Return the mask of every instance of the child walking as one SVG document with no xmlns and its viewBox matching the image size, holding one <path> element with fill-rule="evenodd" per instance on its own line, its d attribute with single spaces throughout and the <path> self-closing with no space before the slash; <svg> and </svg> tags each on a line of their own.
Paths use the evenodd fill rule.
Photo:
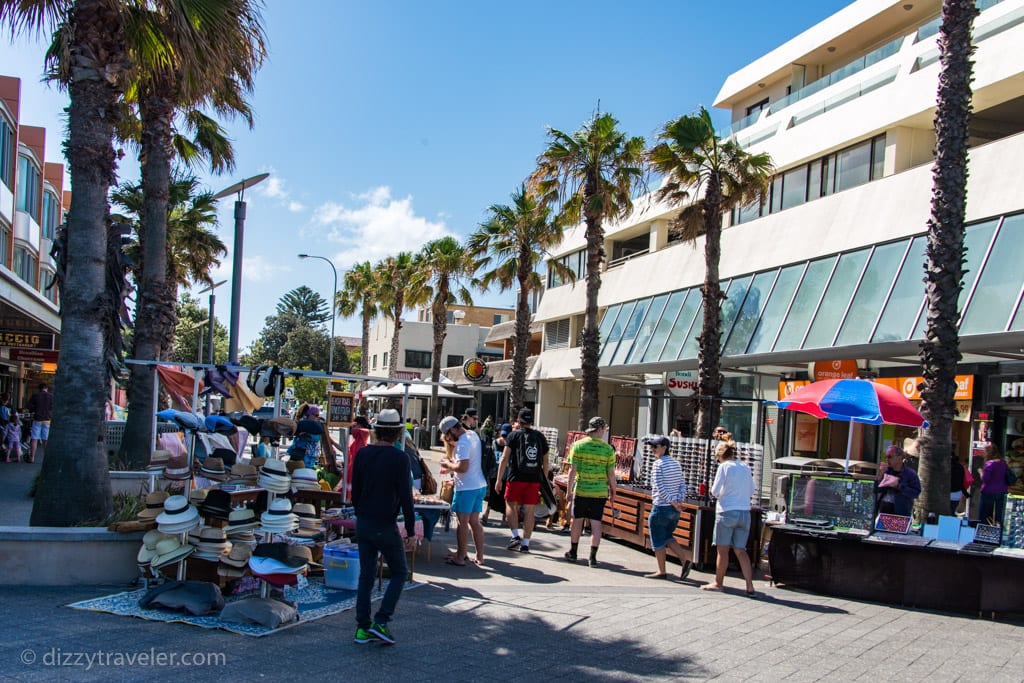
<svg viewBox="0 0 1024 683">
<path fill-rule="evenodd" d="M 21 425 L 18 413 L 14 409 L 10 410 L 8 421 L 3 431 L 3 441 L 6 452 L 6 463 L 20 462 L 21 458 Z"/>
</svg>

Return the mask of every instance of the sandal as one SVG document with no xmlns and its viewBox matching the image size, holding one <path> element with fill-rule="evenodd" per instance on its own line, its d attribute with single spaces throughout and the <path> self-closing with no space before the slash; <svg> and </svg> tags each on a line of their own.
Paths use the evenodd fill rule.
<svg viewBox="0 0 1024 683">
<path fill-rule="evenodd" d="M 652 573 L 646 574 L 645 573 L 644 578 L 651 579 L 667 579 L 668 577 L 667 573 L 659 572 Z"/>
<path fill-rule="evenodd" d="M 457 566 L 465 566 L 466 563 L 457 561 L 454 557 L 449 557 L 445 559 L 445 563 L 450 565 Z"/>
<path fill-rule="evenodd" d="M 701 590 L 719 592 L 723 592 L 723 587 L 717 585 L 713 583 L 709 583 L 701 586 Z"/>
</svg>

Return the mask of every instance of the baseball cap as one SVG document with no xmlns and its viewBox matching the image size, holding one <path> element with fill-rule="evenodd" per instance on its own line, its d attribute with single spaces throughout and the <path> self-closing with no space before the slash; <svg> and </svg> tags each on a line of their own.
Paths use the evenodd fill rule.
<svg viewBox="0 0 1024 683">
<path fill-rule="evenodd" d="M 649 436 L 644 439 L 644 443 L 646 443 L 652 446 L 660 446 L 671 447 L 671 442 L 669 438 L 665 436 L 659 435 L 655 435 L 653 436 Z"/>
<path fill-rule="evenodd" d="M 503 423 L 501 426 L 499 431 L 501 436 L 506 436 L 511 433 L 512 429 L 512 425 L 509 423 Z"/>
<path fill-rule="evenodd" d="M 534 420 L 534 415 L 532 410 L 528 408 L 522 408 L 518 414 L 518 420 L 523 423 L 532 424 Z"/>
<path fill-rule="evenodd" d="M 464 413 L 465 416 L 474 418 L 478 416 L 478 411 L 473 408 L 469 408 L 471 409 L 467 409 Z"/>
<path fill-rule="evenodd" d="M 588 425 L 587 432 L 592 432 L 603 428 L 607 426 L 607 422 L 604 418 L 597 416 L 590 418 Z"/>
<path fill-rule="evenodd" d="M 441 434 L 445 434 L 453 428 L 459 425 L 460 421 L 455 417 L 450 415 L 443 418 L 439 424 L 438 429 Z"/>
</svg>

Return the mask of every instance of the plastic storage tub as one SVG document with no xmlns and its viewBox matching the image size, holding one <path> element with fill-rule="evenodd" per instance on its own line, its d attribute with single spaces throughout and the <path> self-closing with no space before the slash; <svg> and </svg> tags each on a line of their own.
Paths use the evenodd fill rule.
<svg viewBox="0 0 1024 683">
<path fill-rule="evenodd" d="M 357 545 L 342 545 L 338 546 L 326 545 L 324 549 L 323 561 L 325 574 L 325 584 L 328 588 L 351 590 L 357 590 L 360 567 Z"/>
</svg>

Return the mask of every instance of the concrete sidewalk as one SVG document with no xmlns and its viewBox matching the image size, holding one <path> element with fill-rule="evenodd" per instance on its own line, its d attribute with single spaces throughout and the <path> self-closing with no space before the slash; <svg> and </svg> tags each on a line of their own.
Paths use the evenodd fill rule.
<svg viewBox="0 0 1024 683">
<path fill-rule="evenodd" d="M 688 582 L 643 579 L 654 567 L 653 556 L 605 539 L 598 554 L 603 566 L 570 565 L 560 557 L 569 544 L 567 535 L 538 531 L 530 554 L 504 551 L 507 530 L 486 529 L 487 571 L 476 566 L 454 567 L 443 563 L 446 545 L 454 542 L 454 531 L 436 535 L 431 561 L 418 557 L 415 577 L 427 584 L 403 595 L 392 625 L 398 646 L 353 645 L 354 614 L 350 611 L 260 639 L 175 625 L 65 609 L 67 603 L 126 589 L 122 586 L 57 589 L 0 589 L 11 632 L 0 647 L 0 680 L 160 680 L 164 679 L 227 680 L 259 677 L 275 681 L 324 676 L 331 680 L 400 681 L 594 681 L 707 679 L 734 680 L 1020 680 L 1024 665 L 1022 630 L 1012 624 L 888 607 L 773 588 L 758 580 L 759 598 L 744 597 L 739 577 L 729 576 L 727 593 L 709 594 L 696 588 L 711 577 L 695 571 Z M 98 668 L 44 666 L 42 656 L 56 652 L 150 652 L 224 654 L 224 665 Z M 590 539 L 583 537 L 581 556 Z"/>
<path fill-rule="evenodd" d="M 0 462 L 0 526 L 28 526 L 33 504 L 33 498 L 29 496 L 29 491 L 35 478 L 40 470 L 44 455 L 42 447 L 37 453 L 34 463 L 12 463 Z"/>
</svg>

